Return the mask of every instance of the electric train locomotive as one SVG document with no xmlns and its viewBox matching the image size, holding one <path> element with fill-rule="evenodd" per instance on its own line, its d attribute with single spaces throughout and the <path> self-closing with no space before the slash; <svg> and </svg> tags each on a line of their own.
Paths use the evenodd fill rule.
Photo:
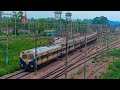
<svg viewBox="0 0 120 90">
<path fill-rule="evenodd" d="M 33 70 L 37 67 L 35 66 L 40 66 L 41 64 L 41 66 L 45 64 L 46 64 L 54 59 L 59 57 L 63 55 L 65 55 L 66 51 L 66 45 L 64 44 L 54 44 L 50 46 L 39 47 L 36 49 L 37 51 L 36 56 L 37 56 L 35 60 L 35 49 L 35 48 L 29 50 L 23 51 L 20 53 L 20 65 L 21 69 L 29 70 L 30 71 L 35 71 Z M 73 40 L 69 40 L 68 43 L 68 52 L 70 52 L 74 50 L 79 48 L 85 44 L 85 40 L 84 37 L 79 37 L 81 38 L 76 38 Z M 96 40 L 96 33 L 95 33 L 91 35 L 88 35 L 87 38 L 87 43 L 89 43 L 95 40 Z"/>
</svg>

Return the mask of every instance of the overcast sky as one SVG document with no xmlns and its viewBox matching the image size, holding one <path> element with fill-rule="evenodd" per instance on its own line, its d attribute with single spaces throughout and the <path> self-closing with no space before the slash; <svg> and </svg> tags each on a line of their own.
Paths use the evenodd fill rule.
<svg viewBox="0 0 120 90">
<path fill-rule="evenodd" d="M 77 19 L 77 18 L 81 19 L 85 19 L 85 18 L 89 19 L 93 19 L 95 17 L 104 16 L 108 18 L 110 20 L 116 21 L 120 21 L 120 11 L 69 11 L 70 12 L 72 13 L 72 19 Z M 34 18 L 43 18 L 50 17 L 54 17 L 54 15 L 53 11 L 27 11 L 27 17 L 29 18 L 33 17 Z M 62 16 L 62 18 L 65 18 L 65 13 L 68 12 L 68 11 L 63 11 Z M 4 11 L 7 12 L 11 12 L 9 11 Z"/>
</svg>

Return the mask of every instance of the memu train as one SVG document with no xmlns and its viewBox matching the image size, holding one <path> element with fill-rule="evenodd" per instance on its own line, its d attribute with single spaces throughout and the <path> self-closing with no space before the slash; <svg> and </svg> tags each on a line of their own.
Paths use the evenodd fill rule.
<svg viewBox="0 0 120 90">
<path fill-rule="evenodd" d="M 20 53 L 20 65 L 21 69 L 29 70 L 30 71 L 34 71 L 36 67 L 37 66 L 41 66 L 48 63 L 49 62 L 50 62 L 54 59 L 59 57 L 63 55 L 65 55 L 66 51 L 66 45 L 64 44 L 54 44 L 50 46 L 39 47 L 36 49 L 37 51 L 37 58 L 35 59 L 35 48 L 29 50 L 23 51 Z M 85 38 L 83 37 L 79 37 L 81 38 L 76 38 L 73 40 L 69 40 L 68 43 L 68 53 L 74 50 L 79 48 L 85 44 Z M 97 39 L 96 37 L 96 33 L 95 33 L 91 35 L 87 35 L 87 43 L 89 43 Z M 62 42 L 64 42 L 63 40 Z"/>
</svg>

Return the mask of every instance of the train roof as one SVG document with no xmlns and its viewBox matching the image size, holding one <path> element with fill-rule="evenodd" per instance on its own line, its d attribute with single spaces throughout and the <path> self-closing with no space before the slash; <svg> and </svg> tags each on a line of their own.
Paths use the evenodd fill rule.
<svg viewBox="0 0 120 90">
<path fill-rule="evenodd" d="M 62 46 L 59 44 L 54 44 L 50 46 L 38 47 L 37 50 L 37 54 L 43 53 L 57 48 L 60 48 Z M 74 41 L 82 40 L 84 38 L 82 37 L 74 39 Z M 28 50 L 25 51 L 30 51 L 35 53 L 35 48 Z M 73 40 L 69 40 L 68 42 L 69 44 L 73 42 Z M 88 36 L 89 37 L 95 35 L 96 33 L 93 34 Z"/>
<path fill-rule="evenodd" d="M 78 41 L 81 40 L 81 41 L 85 39 L 84 35 L 83 37 L 75 38 L 74 41 Z M 87 35 L 86 38 L 96 35 L 96 33 L 91 34 L 93 35 Z M 73 42 L 73 39 L 72 39 L 68 41 L 69 44 Z"/>
<path fill-rule="evenodd" d="M 37 54 L 43 53 L 54 49 L 59 48 L 62 46 L 57 44 L 56 45 L 46 46 L 42 47 L 38 47 L 37 50 Z M 30 51 L 31 51 L 35 53 L 35 48 L 33 49 L 27 50 Z"/>
</svg>

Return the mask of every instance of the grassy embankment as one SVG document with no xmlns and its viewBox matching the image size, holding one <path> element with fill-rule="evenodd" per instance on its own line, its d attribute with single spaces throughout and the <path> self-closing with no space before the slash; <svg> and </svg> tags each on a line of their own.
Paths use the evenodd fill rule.
<svg viewBox="0 0 120 90">
<path fill-rule="evenodd" d="M 110 51 L 106 54 L 104 55 L 106 56 L 110 56 L 114 57 L 112 63 L 110 63 L 108 67 L 108 71 L 105 73 L 103 73 L 102 79 L 120 79 L 120 49 L 114 49 Z"/>
<path fill-rule="evenodd" d="M 6 59 L 6 42 L 0 42 L 0 76 L 2 76 L 6 74 L 11 73 L 15 71 L 20 69 L 19 62 L 19 60 L 20 52 L 26 50 L 31 49 L 35 47 L 35 40 L 33 39 L 23 39 L 27 37 L 24 37 L 20 38 L 22 37 L 17 37 L 17 39 L 15 40 L 9 41 L 9 52 L 8 50 L 9 54 L 9 62 L 7 66 L 5 61 Z M 53 41 L 49 38 L 45 37 L 46 38 L 41 38 L 38 43 L 38 45 L 39 47 L 45 45 L 49 44 Z"/>
</svg>

